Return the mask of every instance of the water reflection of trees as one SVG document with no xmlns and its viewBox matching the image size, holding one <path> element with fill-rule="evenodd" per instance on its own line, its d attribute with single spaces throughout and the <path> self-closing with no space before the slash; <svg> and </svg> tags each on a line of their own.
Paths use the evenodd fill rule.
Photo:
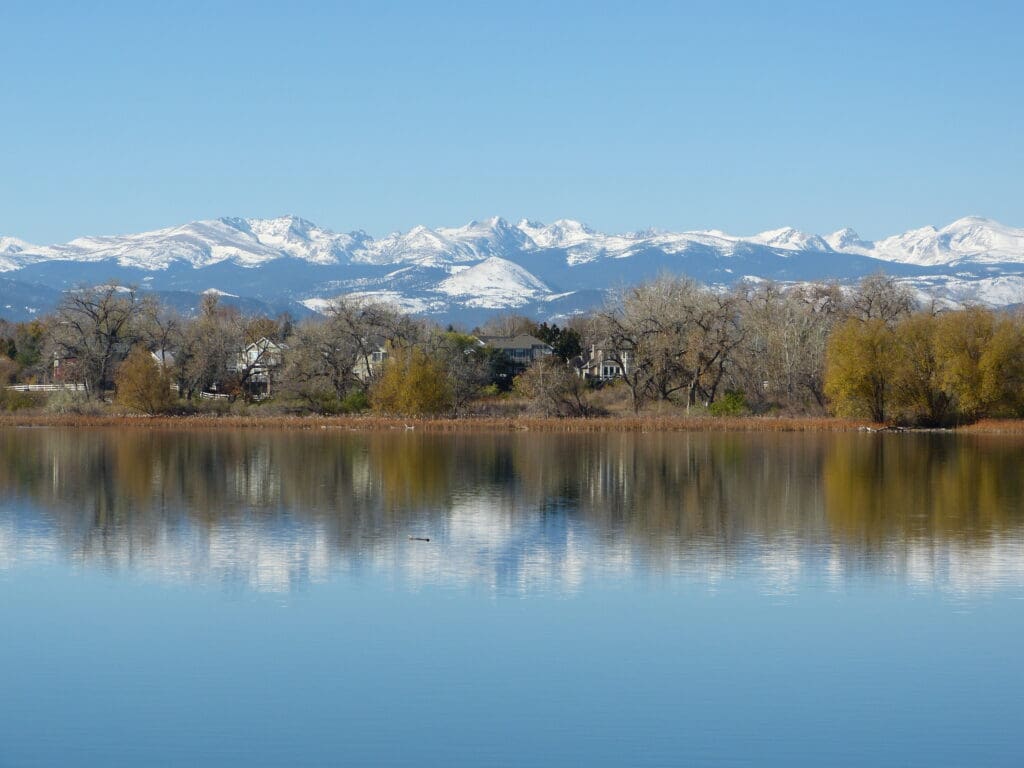
<svg viewBox="0 0 1024 768">
<path fill-rule="evenodd" d="M 881 549 L 890 544 L 910 540 L 954 539 L 977 543 L 1021 527 L 1024 517 L 1024 473 L 1020 472 L 1024 445 L 1018 440 L 987 436 L 974 438 L 936 434 L 894 435 L 866 439 L 834 441 L 824 465 L 824 496 L 830 528 L 840 541 L 870 549 Z"/>
<path fill-rule="evenodd" d="M 126 553 L 156 551 L 170 538 L 188 538 L 244 528 L 261 537 L 300 539 L 311 531 L 334 556 L 357 557 L 385 551 L 394 556 L 394 542 L 410 530 L 446 530 L 457 523 L 454 510 L 467 510 L 477 525 L 537 531 L 534 547 L 563 552 L 570 525 L 599 541 L 613 542 L 638 554 L 651 566 L 699 551 L 705 559 L 732 558 L 746 546 L 788 542 L 825 551 L 837 545 L 849 556 L 883 553 L 911 542 L 977 544 L 999 535 L 1020 536 L 1024 493 L 1019 442 L 943 435 L 828 435 L 782 434 L 440 435 L 396 433 L 208 431 L 0 429 L 0 495 L 25 501 L 49 522 L 62 550 L 86 558 L 124 561 Z M 541 519 L 558 524 L 528 528 Z"/>
</svg>

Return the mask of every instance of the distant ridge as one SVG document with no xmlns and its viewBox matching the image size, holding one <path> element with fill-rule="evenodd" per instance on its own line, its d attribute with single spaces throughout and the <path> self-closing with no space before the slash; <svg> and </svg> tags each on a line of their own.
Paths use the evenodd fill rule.
<svg viewBox="0 0 1024 768">
<path fill-rule="evenodd" d="M 879 270 L 895 275 L 918 289 L 955 301 L 978 301 L 1000 306 L 1024 301 L 1024 230 L 972 215 L 941 228 L 925 227 L 872 242 L 848 228 L 821 236 L 787 227 L 741 237 L 717 231 L 602 233 L 570 218 L 547 224 L 523 220 L 513 224 L 499 216 L 457 227 L 417 227 L 376 239 L 361 231 L 335 233 L 295 215 L 269 219 L 225 217 L 135 234 L 79 237 L 65 244 L 37 246 L 12 237 L 0 237 L 0 272 L 7 281 L 59 291 L 81 282 L 121 279 L 151 290 L 198 293 L 211 288 L 243 298 L 289 306 L 322 307 L 325 300 L 341 294 L 362 293 L 393 301 L 412 311 L 455 319 L 511 309 L 547 317 L 580 310 L 600 302 L 609 288 L 634 283 L 663 271 L 684 273 L 709 284 L 728 285 L 742 279 L 794 282 L 817 280 L 850 281 Z M 42 309 L 21 305 L 0 286 L 0 314 L 19 317 Z"/>
</svg>

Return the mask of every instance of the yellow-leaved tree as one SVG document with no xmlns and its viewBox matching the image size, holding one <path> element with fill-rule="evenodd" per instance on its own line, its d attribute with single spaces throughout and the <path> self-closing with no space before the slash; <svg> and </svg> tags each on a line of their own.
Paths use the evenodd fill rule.
<svg viewBox="0 0 1024 768">
<path fill-rule="evenodd" d="M 400 347 L 394 349 L 384 366 L 380 376 L 371 389 L 371 400 L 374 410 L 381 413 L 412 416 L 441 414 L 453 410 L 452 395 L 444 366 L 419 347 Z"/>
<path fill-rule="evenodd" d="M 939 363 L 941 384 L 946 391 L 950 392 L 960 413 L 968 419 L 980 418 L 987 413 L 991 405 L 990 394 L 984 390 L 981 362 L 995 331 L 995 317 L 990 310 L 980 307 L 970 307 L 965 310 L 945 313 L 939 317 L 935 337 L 936 356 Z"/>
<path fill-rule="evenodd" d="M 826 367 L 824 389 L 836 414 L 852 417 L 867 417 L 876 422 L 884 422 L 888 419 L 895 360 L 895 338 L 892 329 L 881 319 L 862 320 L 854 318 L 847 321 L 833 331 L 829 339 L 826 354 Z"/>
<path fill-rule="evenodd" d="M 942 386 L 941 367 L 936 352 L 935 339 L 939 323 L 938 317 L 934 314 L 922 312 L 905 317 L 895 327 L 895 347 L 893 378 L 893 410 L 898 412 L 901 419 L 917 424 L 940 426 L 948 423 L 953 415 L 951 394 Z"/>
<path fill-rule="evenodd" d="M 118 368 L 115 378 L 117 401 L 129 409 L 152 415 L 168 410 L 173 402 L 170 378 L 166 371 L 161 367 L 146 348 L 142 346 L 136 346 Z"/>
<path fill-rule="evenodd" d="M 992 414 L 1018 416 L 1024 411 L 1024 329 L 1019 318 L 1005 316 L 997 319 L 992 335 L 981 356 L 979 363 L 982 396 Z"/>
</svg>

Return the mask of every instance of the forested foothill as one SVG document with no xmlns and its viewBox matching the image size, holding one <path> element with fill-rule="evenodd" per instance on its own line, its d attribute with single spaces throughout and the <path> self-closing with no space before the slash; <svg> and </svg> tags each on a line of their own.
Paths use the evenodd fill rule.
<svg viewBox="0 0 1024 768">
<path fill-rule="evenodd" d="M 851 289 L 832 284 L 745 283 L 729 291 L 710 289 L 684 277 L 666 276 L 622 291 L 601 309 L 555 324 L 504 314 L 475 329 L 443 327 L 364 298 L 341 298 L 315 318 L 249 316 L 207 295 L 195 316 L 183 316 L 135 289 L 112 285 L 71 290 L 53 314 L 23 323 L 0 322 L 0 408 L 42 413 L 117 414 L 339 415 L 372 412 L 386 416 L 479 417 L 529 415 L 551 417 L 679 415 L 724 417 L 745 415 L 832 416 L 911 426 L 942 427 L 1024 415 L 1024 320 L 1018 312 L 974 306 L 952 308 L 933 301 L 924 303 L 892 278 L 875 274 Z"/>
</svg>

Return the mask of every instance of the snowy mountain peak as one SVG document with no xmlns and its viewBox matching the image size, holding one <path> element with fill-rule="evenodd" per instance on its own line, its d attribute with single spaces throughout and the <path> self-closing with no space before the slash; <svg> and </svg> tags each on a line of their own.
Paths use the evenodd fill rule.
<svg viewBox="0 0 1024 768">
<path fill-rule="evenodd" d="M 255 228 L 265 232 L 289 233 L 295 236 L 306 237 L 313 231 L 323 231 L 310 221 L 295 215 L 290 214 L 284 216 L 268 219 L 256 219 L 250 218 L 245 220 L 250 228 Z"/>
<path fill-rule="evenodd" d="M 247 225 L 256 239 L 261 245 L 278 250 L 290 256 L 318 264 L 329 264 L 342 263 L 350 260 L 352 253 L 370 239 L 365 233 L 336 234 L 321 228 L 306 219 L 293 215 L 289 215 L 270 219 L 246 219 Z"/>
<path fill-rule="evenodd" d="M 36 249 L 38 247 L 17 238 L 6 236 L 0 236 L 0 256 L 11 256 Z"/>
<path fill-rule="evenodd" d="M 990 219 L 974 216 L 959 219 L 940 231 L 940 235 L 949 237 L 949 247 L 952 251 L 966 255 L 986 254 L 992 258 L 1007 258 L 1012 259 L 1024 249 L 1024 229 L 1006 226 Z"/>
<path fill-rule="evenodd" d="M 459 256 L 470 256 L 475 259 L 486 258 L 493 256 L 508 256 L 533 247 L 533 241 L 518 228 L 511 226 L 506 219 L 495 216 L 484 222 L 472 221 L 465 226 L 453 228 L 441 228 L 436 230 L 450 241 L 458 244 L 455 250 Z"/>
<path fill-rule="evenodd" d="M 960 218 L 943 228 L 943 230 L 957 230 L 980 226 L 994 228 L 1003 228 L 1003 225 L 991 219 L 975 215 L 971 215 Z"/>
<path fill-rule="evenodd" d="M 806 233 L 791 227 L 782 228 L 763 232 L 747 239 L 752 242 L 758 243 L 772 247 L 787 250 L 811 251 L 826 252 L 831 250 L 829 244 L 820 236 Z"/>
<path fill-rule="evenodd" d="M 577 220 L 569 219 L 557 219 L 548 228 L 553 231 L 558 231 L 566 233 L 572 233 L 595 234 L 594 230 L 584 223 Z"/>
<path fill-rule="evenodd" d="M 832 233 L 824 238 L 825 241 L 833 250 L 843 252 L 864 252 L 870 250 L 873 245 L 871 242 L 862 240 L 856 231 L 848 226 Z"/>
<path fill-rule="evenodd" d="M 975 216 L 969 216 L 957 220 L 940 230 L 940 234 L 949 237 L 952 249 L 967 253 L 997 250 L 1016 250 L 1024 240 L 1024 229 L 1010 227 L 986 218 Z"/>
<path fill-rule="evenodd" d="M 251 229 L 249 220 L 239 217 L 219 217 L 217 221 L 233 229 L 235 229 L 241 232 L 250 232 Z"/>
<path fill-rule="evenodd" d="M 461 227 L 445 228 L 438 228 L 437 231 L 453 237 L 458 237 L 462 236 L 474 238 L 503 237 L 518 230 L 510 225 L 508 221 L 498 215 L 483 221 L 473 220 Z"/>
<path fill-rule="evenodd" d="M 668 233 L 661 229 L 654 227 L 648 227 L 644 229 L 628 232 L 623 236 L 629 239 L 644 240 L 662 236 L 671 233 Z"/>
<path fill-rule="evenodd" d="M 497 231 L 510 229 L 512 227 L 507 220 L 500 216 L 493 216 L 488 219 L 486 223 L 490 228 Z"/>
<path fill-rule="evenodd" d="M 910 264 L 935 265 L 955 264 L 966 260 L 983 263 L 1024 262 L 1024 229 L 1007 226 L 983 217 L 970 216 L 959 219 L 940 229 L 928 226 L 878 241 L 874 253 L 878 257 Z"/>
<path fill-rule="evenodd" d="M 17 238 L 5 236 L 0 236 L 0 272 L 16 270 L 21 264 L 23 260 L 22 255 L 38 248 L 38 247 L 28 243 Z"/>
<path fill-rule="evenodd" d="M 517 228 L 528 236 L 539 248 L 562 248 L 580 244 L 593 239 L 598 234 L 586 225 L 578 221 L 570 219 L 559 219 L 548 225 L 526 221 L 520 222 Z"/>
</svg>

